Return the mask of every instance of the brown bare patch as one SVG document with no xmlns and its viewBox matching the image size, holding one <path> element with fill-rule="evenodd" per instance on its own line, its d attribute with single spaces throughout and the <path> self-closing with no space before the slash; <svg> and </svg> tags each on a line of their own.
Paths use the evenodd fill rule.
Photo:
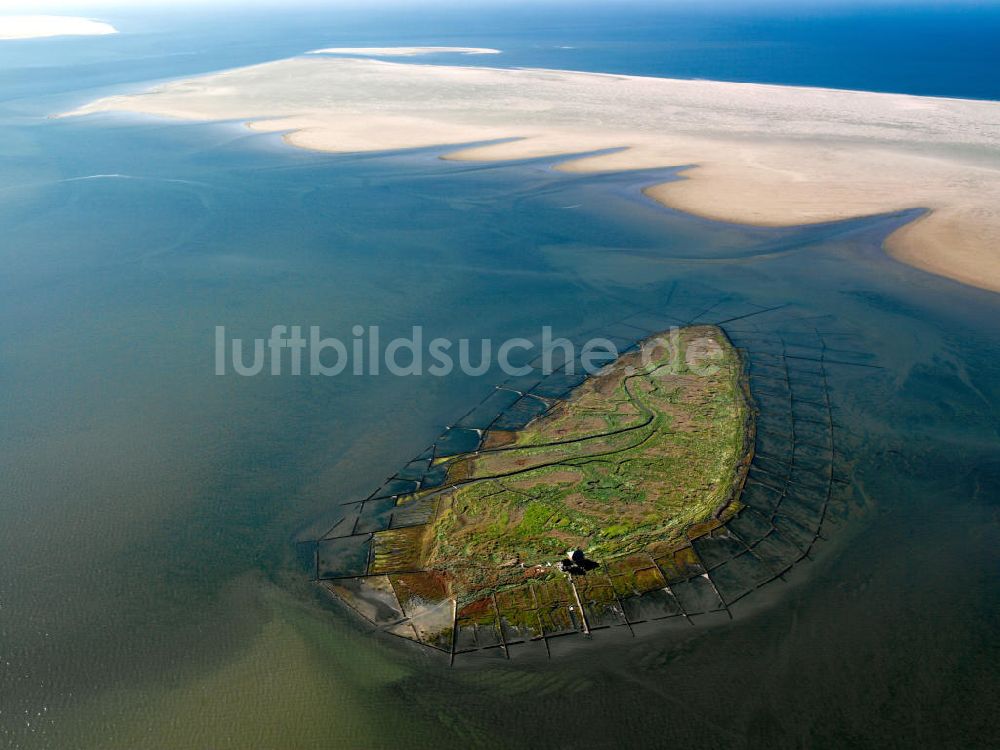
<svg viewBox="0 0 1000 750">
<path fill-rule="evenodd" d="M 493 449 L 510 445 L 514 443 L 518 434 L 510 431 L 496 430 L 492 430 L 487 432 L 483 441 L 483 449 Z"/>
</svg>

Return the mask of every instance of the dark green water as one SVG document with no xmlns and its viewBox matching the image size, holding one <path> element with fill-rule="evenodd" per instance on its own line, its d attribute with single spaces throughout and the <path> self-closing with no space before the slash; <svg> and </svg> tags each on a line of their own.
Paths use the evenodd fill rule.
<svg viewBox="0 0 1000 750">
<path fill-rule="evenodd" d="M 668 747 L 987 747 L 996 742 L 1000 455 L 1000 298 L 921 273 L 884 257 L 880 239 L 908 217 L 889 217 L 800 229 L 765 230 L 715 224 L 662 210 L 637 194 L 649 176 L 567 177 L 536 163 L 489 166 L 441 162 L 430 152 L 343 158 L 297 151 L 233 125 L 197 125 L 120 117 L 46 121 L 39 117 L 95 95 L 85 87 L 113 85 L 110 62 L 67 86 L 68 68 L 42 68 L 32 62 L 34 95 L 10 85 L 0 120 L 4 141 L 0 184 L 0 745 L 14 747 Z M 661 631 L 623 644 L 581 649 L 551 662 L 515 662 L 455 670 L 428 654 L 371 634 L 317 597 L 297 559 L 296 542 L 341 501 L 365 495 L 490 390 L 501 377 L 215 377 L 213 326 L 247 337 L 265 336 L 273 324 L 315 326 L 347 339 L 352 325 L 379 325 L 386 337 L 422 324 L 429 338 L 532 336 L 545 324 L 566 335 L 612 323 L 632 309 L 723 310 L 784 304 L 880 367 L 830 369 L 839 445 L 852 486 L 851 511 L 833 520 L 811 561 L 735 608 L 733 620 Z M 742 330 L 781 332 L 784 319 L 760 316 Z M 77 54 L 97 55 L 89 39 Z"/>
</svg>

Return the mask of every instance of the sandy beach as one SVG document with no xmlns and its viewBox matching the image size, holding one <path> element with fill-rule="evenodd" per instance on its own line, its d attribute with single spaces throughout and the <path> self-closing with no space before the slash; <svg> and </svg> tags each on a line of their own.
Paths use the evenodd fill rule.
<svg viewBox="0 0 1000 750">
<path fill-rule="evenodd" d="M 684 180 L 649 187 L 646 194 L 668 206 L 713 219 L 761 225 L 784 225 L 826 221 L 919 207 L 931 212 L 888 238 L 887 250 L 902 262 L 981 288 L 1000 292 L 1000 103 L 820 89 L 543 70 L 421 65 L 315 54 L 170 83 L 141 94 L 103 98 L 68 114 L 124 111 L 205 121 L 243 119 L 255 130 L 281 132 L 295 146 L 333 152 L 366 151 L 511 139 L 504 143 L 456 149 L 447 159 L 502 160 L 529 156 L 568 155 L 561 169 L 583 172 L 688 165 Z M 572 153 L 622 147 L 615 153 L 573 158 Z"/>
</svg>

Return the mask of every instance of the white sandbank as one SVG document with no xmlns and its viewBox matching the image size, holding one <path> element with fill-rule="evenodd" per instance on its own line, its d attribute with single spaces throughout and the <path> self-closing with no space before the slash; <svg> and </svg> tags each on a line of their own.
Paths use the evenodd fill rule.
<svg viewBox="0 0 1000 750">
<path fill-rule="evenodd" d="M 497 160 L 626 147 L 622 152 L 567 160 L 560 168 L 577 172 L 687 165 L 686 180 L 649 187 L 647 194 L 669 206 L 714 219 L 764 225 L 802 224 L 921 207 L 932 213 L 891 235 L 886 249 L 903 262 L 982 288 L 1000 291 L 1000 103 L 806 88 L 542 70 L 422 65 L 345 57 L 308 56 L 283 60 L 167 84 L 145 93 L 100 99 L 70 114 L 120 110 L 200 120 L 244 119 L 256 130 L 284 132 L 287 142 L 306 148 L 339 152 L 379 150 L 513 138 L 520 140 L 456 151 L 447 158 Z"/>
<path fill-rule="evenodd" d="M 408 57 L 431 54 L 449 53 L 467 55 L 485 55 L 500 54 L 500 50 L 489 48 L 463 47 L 428 46 L 426 47 L 330 47 L 310 51 L 306 54 L 321 54 L 372 57 Z"/>
<path fill-rule="evenodd" d="M 42 15 L 0 15 L 0 40 L 18 40 L 59 36 L 87 36 L 115 34 L 119 32 L 109 23 L 81 17 Z"/>
</svg>

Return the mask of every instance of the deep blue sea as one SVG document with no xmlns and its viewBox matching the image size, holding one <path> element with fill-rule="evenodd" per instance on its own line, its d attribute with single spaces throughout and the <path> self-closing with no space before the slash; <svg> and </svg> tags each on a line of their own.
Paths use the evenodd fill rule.
<svg viewBox="0 0 1000 750">
<path fill-rule="evenodd" d="M 673 77 L 741 81 L 983 99 L 1000 99 L 1000 2 L 906 3 L 883 5 L 876 3 L 646 3 L 629 1 L 618 3 L 475 3 L 467 12 L 445 3 L 384 3 L 369 7 L 316 8 L 316 4 L 288 4 L 280 15 L 259 6 L 221 9 L 109 9 L 100 16 L 126 33 L 114 38 L 59 41 L 60 58 L 74 63 L 74 75 L 55 87 L 70 90 L 124 81 L 142 82 L 276 59 L 323 46 L 482 46 L 502 49 L 502 56 L 461 58 L 463 64 L 530 66 Z M 0 73 L 4 98 L 30 92 L 52 62 L 44 42 L 17 42 L 0 48 Z"/>
<path fill-rule="evenodd" d="M 123 32 L 113 37 L 0 42 L 0 748 L 228 748 L 997 747 L 1000 565 L 1000 298 L 899 264 L 881 252 L 882 239 L 917 211 L 800 228 L 762 229 L 700 220 L 647 201 L 640 188 L 670 172 L 569 176 L 540 161 L 484 165 L 442 161 L 436 149 L 365 155 L 312 154 L 234 123 L 201 124 L 124 115 L 48 119 L 99 96 L 138 90 L 158 81 L 285 57 L 322 46 L 496 46 L 503 55 L 461 63 L 560 68 L 1000 99 L 1000 12 L 996 5 L 756 11 L 625 5 L 604 9 L 568 4 L 443 9 L 117 10 L 100 14 Z M 535 336 L 544 324 L 565 336 L 614 330 L 623 317 L 653 311 L 679 321 L 719 322 L 749 352 L 797 351 L 805 380 L 817 377 L 807 351 L 819 339 L 838 354 L 825 376 L 833 415 L 841 504 L 806 563 L 733 609 L 732 617 L 569 653 L 550 662 L 513 661 L 462 670 L 370 631 L 320 597 L 300 562 L 303 542 L 347 500 L 366 495 L 493 390 L 500 373 L 477 377 L 219 377 L 214 374 L 214 328 L 223 324 L 234 336 L 265 336 L 274 324 L 314 326 L 348 339 L 353 325 L 379 325 L 387 337 L 423 325 L 428 338 Z"/>
</svg>

